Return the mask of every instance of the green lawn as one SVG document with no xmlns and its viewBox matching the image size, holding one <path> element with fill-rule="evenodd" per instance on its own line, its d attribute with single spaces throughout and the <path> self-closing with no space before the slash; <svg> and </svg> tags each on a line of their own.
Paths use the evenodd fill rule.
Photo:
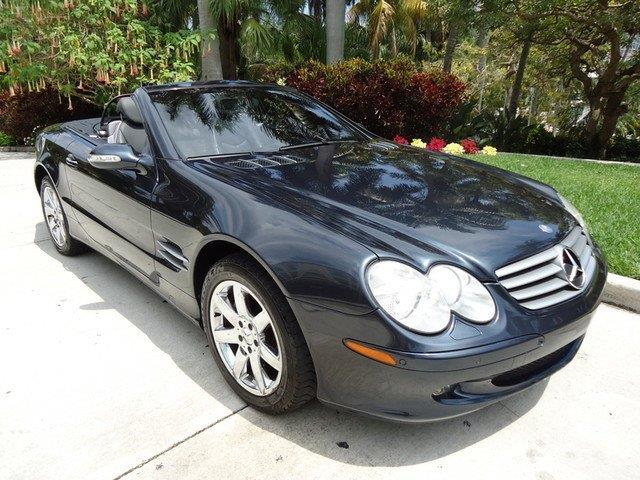
<svg viewBox="0 0 640 480">
<path fill-rule="evenodd" d="M 622 275 L 640 279 L 640 165 L 629 165 L 609 164 L 560 159 L 549 157 L 503 153 L 493 157 L 474 154 L 471 158 L 522 174 L 553 186 L 574 204 L 583 215 L 593 237 L 606 254 L 610 271 Z"/>
</svg>

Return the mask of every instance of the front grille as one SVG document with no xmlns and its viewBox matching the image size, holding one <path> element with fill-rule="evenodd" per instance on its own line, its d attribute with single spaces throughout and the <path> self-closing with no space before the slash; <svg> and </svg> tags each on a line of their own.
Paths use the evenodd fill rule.
<svg viewBox="0 0 640 480">
<path fill-rule="evenodd" d="M 548 355 L 527 364 L 494 377 L 491 381 L 492 384 L 499 387 L 507 387 L 520 384 L 547 370 L 565 358 L 572 349 L 575 342 L 573 342 Z"/>
<path fill-rule="evenodd" d="M 591 282 L 596 266 L 596 261 L 593 255 L 593 250 L 585 233 L 580 226 L 576 226 L 560 244 L 524 259 L 500 268 L 495 272 L 499 282 L 509 293 L 516 300 L 527 309 L 535 310 L 555 305 L 575 297 Z M 573 286 L 563 265 L 569 265 L 565 259 L 567 249 L 574 253 L 582 272 L 582 284 L 578 286 L 574 280 Z"/>
</svg>

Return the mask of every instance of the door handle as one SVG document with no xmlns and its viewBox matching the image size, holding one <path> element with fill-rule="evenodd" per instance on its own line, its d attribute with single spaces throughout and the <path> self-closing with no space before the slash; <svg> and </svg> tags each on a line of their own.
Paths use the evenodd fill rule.
<svg viewBox="0 0 640 480">
<path fill-rule="evenodd" d="M 76 167 L 78 166 L 78 162 L 76 158 L 71 154 L 68 154 L 65 159 L 65 163 L 70 166 L 72 167 Z"/>
</svg>

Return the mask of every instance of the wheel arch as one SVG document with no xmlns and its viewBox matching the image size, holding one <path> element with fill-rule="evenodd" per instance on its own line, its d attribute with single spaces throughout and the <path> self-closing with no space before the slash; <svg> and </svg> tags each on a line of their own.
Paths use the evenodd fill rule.
<svg viewBox="0 0 640 480">
<path fill-rule="evenodd" d="M 201 241 L 200 246 L 195 257 L 192 277 L 194 294 L 195 298 L 199 300 L 206 274 L 212 265 L 223 258 L 234 253 L 244 253 L 258 263 L 261 267 L 277 285 L 285 297 L 288 297 L 288 293 L 283 284 L 263 258 L 259 255 L 250 247 L 236 238 L 225 234 L 216 234 L 207 237 Z"/>
</svg>

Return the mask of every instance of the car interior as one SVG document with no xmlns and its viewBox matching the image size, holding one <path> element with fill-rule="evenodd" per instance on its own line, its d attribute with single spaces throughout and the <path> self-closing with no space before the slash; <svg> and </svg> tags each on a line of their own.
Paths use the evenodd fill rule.
<svg viewBox="0 0 640 480">
<path fill-rule="evenodd" d="M 140 110 L 131 97 L 123 97 L 117 100 L 116 112 L 119 114 L 120 119 L 116 119 L 109 122 L 107 126 L 107 143 L 118 143 L 130 145 L 136 154 L 142 153 L 146 148 L 148 144 L 148 138 L 143 126 Z"/>
</svg>

